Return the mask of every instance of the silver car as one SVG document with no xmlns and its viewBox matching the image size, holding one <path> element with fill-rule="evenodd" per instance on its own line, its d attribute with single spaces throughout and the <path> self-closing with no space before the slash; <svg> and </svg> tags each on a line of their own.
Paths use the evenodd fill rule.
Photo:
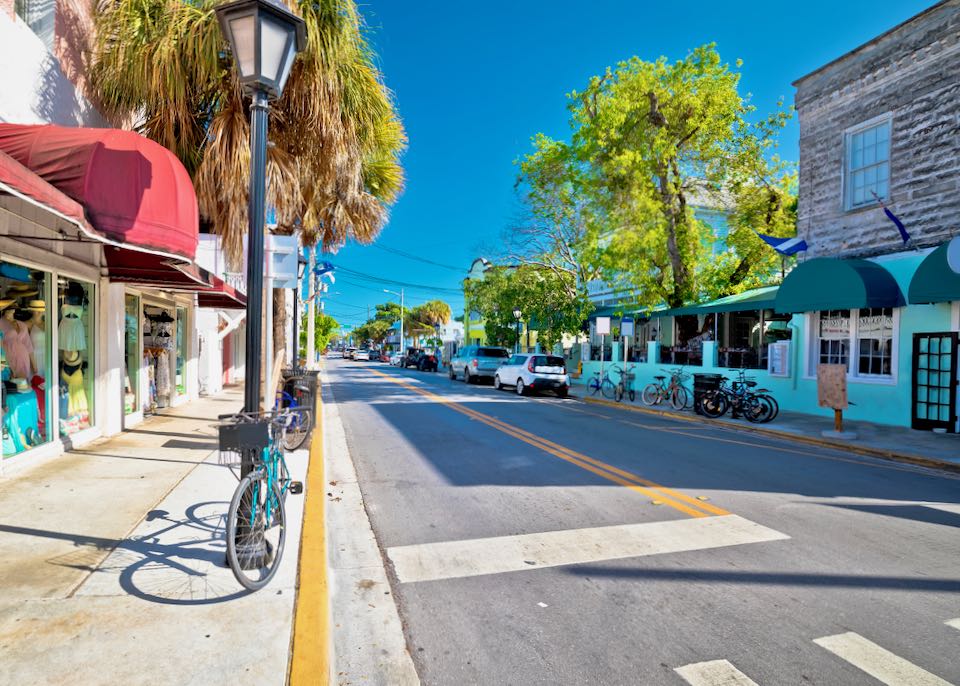
<svg viewBox="0 0 960 686">
<path fill-rule="evenodd" d="M 505 348 L 490 346 L 469 345 L 464 347 L 451 359 L 448 373 L 450 379 L 455 379 L 460 375 L 466 383 L 474 383 L 482 378 L 492 379 L 500 365 L 511 356 Z"/>
</svg>

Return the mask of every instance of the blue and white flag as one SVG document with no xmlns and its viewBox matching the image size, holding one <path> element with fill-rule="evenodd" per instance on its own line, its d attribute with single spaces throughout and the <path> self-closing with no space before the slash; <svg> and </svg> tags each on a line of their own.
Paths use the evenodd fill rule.
<svg viewBox="0 0 960 686">
<path fill-rule="evenodd" d="M 757 233 L 758 237 L 781 254 L 789 256 L 808 249 L 806 242 L 799 237 L 785 238 L 780 238 Z"/>
<path fill-rule="evenodd" d="M 910 236 L 901 220 L 888 209 L 876 192 L 870 191 L 886 215 L 896 226 L 899 232 L 902 242 L 906 245 L 910 240 Z"/>
</svg>

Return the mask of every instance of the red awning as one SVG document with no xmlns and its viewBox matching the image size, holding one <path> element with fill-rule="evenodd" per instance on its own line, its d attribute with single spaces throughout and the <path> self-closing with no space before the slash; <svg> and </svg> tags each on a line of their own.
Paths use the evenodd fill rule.
<svg viewBox="0 0 960 686">
<path fill-rule="evenodd" d="M 231 286 L 215 275 L 210 274 L 211 286 L 210 290 L 198 292 L 198 306 L 205 307 L 220 309 L 244 309 L 246 306 L 246 297 Z"/>
<path fill-rule="evenodd" d="M 92 237 L 97 234 L 87 221 L 82 205 L 66 195 L 4 152 L 0 151 L 0 190 L 24 200 L 73 224 Z"/>
</svg>

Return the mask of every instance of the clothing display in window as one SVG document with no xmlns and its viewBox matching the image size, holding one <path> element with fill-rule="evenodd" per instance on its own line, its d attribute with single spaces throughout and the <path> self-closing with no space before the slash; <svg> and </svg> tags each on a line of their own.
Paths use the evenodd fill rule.
<svg viewBox="0 0 960 686">
<path fill-rule="evenodd" d="M 166 350 L 161 350 L 157 357 L 156 374 L 156 380 L 157 394 L 161 399 L 165 398 L 169 398 L 171 392 L 169 354 Z"/>
<path fill-rule="evenodd" d="M 66 351 L 81 351 L 86 349 L 86 332 L 81 318 L 84 309 L 83 305 L 64 304 L 61 308 L 61 318 L 59 326 L 59 349 Z"/>
<path fill-rule="evenodd" d="M 61 366 L 61 380 L 67 391 L 66 413 L 68 422 L 76 421 L 80 428 L 86 428 L 89 424 L 89 412 L 86 391 L 84 385 L 83 371 L 79 353 L 72 355 L 66 353 Z"/>
<path fill-rule="evenodd" d="M 32 343 L 35 369 L 36 373 L 45 380 L 47 377 L 46 335 L 45 312 L 45 303 L 41 300 L 33 300 L 27 308 L 31 313 L 31 318 L 29 323 L 30 335 Z"/>
<path fill-rule="evenodd" d="M 14 378 L 30 379 L 33 375 L 32 362 L 34 348 L 28 325 L 24 322 L 15 319 L 16 312 L 12 306 L 7 308 L 0 319 L 0 330 L 4 335 L 4 345 L 7 363 L 10 368 Z"/>
</svg>

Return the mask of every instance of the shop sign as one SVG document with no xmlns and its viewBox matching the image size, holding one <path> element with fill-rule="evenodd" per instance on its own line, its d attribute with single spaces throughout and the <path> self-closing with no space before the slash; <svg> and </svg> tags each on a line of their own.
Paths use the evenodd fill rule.
<svg viewBox="0 0 960 686">
<path fill-rule="evenodd" d="M 778 376 L 782 377 L 790 375 L 788 365 L 790 345 L 790 341 L 781 341 L 772 343 L 768 347 L 768 371 L 771 376 Z"/>
<path fill-rule="evenodd" d="M 874 316 L 860 317 L 858 323 L 858 334 L 860 338 L 884 339 L 888 339 L 892 338 L 893 324 L 893 320 L 892 316 L 886 315 L 878 315 Z"/>
<path fill-rule="evenodd" d="M 596 320 L 596 335 L 610 335 L 611 317 L 598 317 Z"/>
<path fill-rule="evenodd" d="M 621 321 L 620 333 L 622 337 L 632 338 L 635 333 L 635 325 L 633 317 L 624 317 Z"/>
<path fill-rule="evenodd" d="M 829 318 L 821 318 L 820 323 L 820 338 L 824 340 L 845 340 L 849 338 L 850 326 L 850 319 L 847 317 L 833 317 Z"/>
<path fill-rule="evenodd" d="M 847 387 L 847 366 L 842 364 L 819 364 L 817 370 L 818 406 L 838 410 L 842 410 L 848 408 Z"/>
</svg>

